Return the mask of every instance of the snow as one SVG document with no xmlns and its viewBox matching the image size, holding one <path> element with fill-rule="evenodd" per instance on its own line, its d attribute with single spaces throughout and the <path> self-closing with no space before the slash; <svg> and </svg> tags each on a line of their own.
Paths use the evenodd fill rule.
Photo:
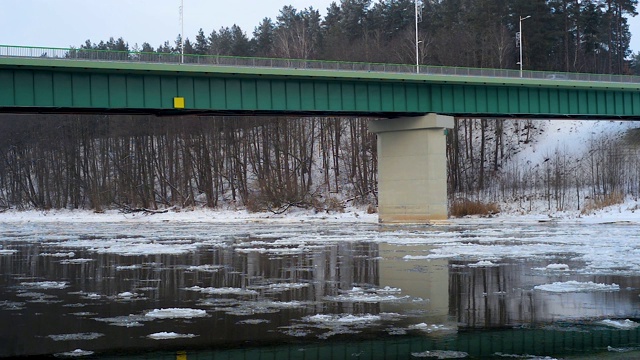
<svg viewBox="0 0 640 360">
<path fill-rule="evenodd" d="M 548 292 L 563 293 L 583 292 L 606 291 L 619 291 L 620 289 L 619 285 L 615 284 L 616 283 L 610 284 L 595 283 L 590 281 L 588 282 L 580 282 L 571 280 L 573 281 L 561 282 L 555 282 L 551 284 L 546 284 L 535 286 L 534 289 Z"/>
<path fill-rule="evenodd" d="M 71 210 L 59 209 L 46 211 L 34 210 L 21 211 L 15 210 L 8 210 L 0 213 L 0 222 L 16 223 L 44 222 L 49 223 L 72 222 L 95 223 L 146 223 L 150 222 L 157 223 L 173 222 L 184 223 L 292 223 L 341 222 L 376 223 L 378 219 L 377 214 L 369 214 L 364 210 L 348 207 L 344 213 L 317 213 L 313 211 L 296 211 L 283 214 L 263 213 L 252 213 L 245 210 L 215 210 L 203 208 L 198 208 L 191 210 L 171 211 L 149 215 L 142 215 L 124 214 L 117 210 L 107 210 L 102 213 L 96 213 L 90 210 Z"/>
</svg>

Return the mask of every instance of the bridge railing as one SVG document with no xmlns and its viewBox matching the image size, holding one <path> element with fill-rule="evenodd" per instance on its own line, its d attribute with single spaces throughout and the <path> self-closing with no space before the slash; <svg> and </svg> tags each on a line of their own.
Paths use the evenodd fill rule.
<svg viewBox="0 0 640 360">
<path fill-rule="evenodd" d="M 301 69 L 392 73 L 404 73 L 459 76 L 520 78 L 520 70 L 506 69 L 451 67 L 424 65 L 394 64 L 296 59 L 248 57 L 169 53 L 101 50 L 76 48 L 30 47 L 23 46 L 0 45 L 0 57 L 13 57 L 55 59 L 122 62 L 157 63 L 220 66 L 281 68 L 288 69 Z M 561 81 L 566 80 L 595 82 L 640 83 L 640 76 L 540 71 L 522 71 L 522 78 Z"/>
</svg>

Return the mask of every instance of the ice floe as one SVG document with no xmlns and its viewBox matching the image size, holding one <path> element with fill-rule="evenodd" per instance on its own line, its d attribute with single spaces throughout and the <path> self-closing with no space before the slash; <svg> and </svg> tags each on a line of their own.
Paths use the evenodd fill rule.
<svg viewBox="0 0 640 360">
<path fill-rule="evenodd" d="M 76 253 L 72 252 L 58 252 L 56 253 L 43 253 L 39 254 L 40 256 L 53 257 L 74 257 Z"/>
<path fill-rule="evenodd" d="M 400 292 L 400 289 L 387 287 L 382 289 L 366 289 L 358 287 L 355 287 L 347 291 L 342 291 L 342 294 L 335 296 L 325 296 L 324 300 L 328 301 L 343 302 L 354 302 L 373 303 L 388 302 L 407 301 L 412 298 L 409 296 L 400 296 L 392 295 L 390 294 Z"/>
<path fill-rule="evenodd" d="M 38 289 L 63 289 L 67 287 L 68 287 L 68 282 L 64 281 L 41 281 L 39 282 L 21 282 L 20 285 L 21 286 L 25 288 Z"/>
<path fill-rule="evenodd" d="M 457 330 L 454 328 L 452 328 L 443 324 L 432 324 L 420 323 L 418 324 L 411 325 L 406 329 L 409 330 L 417 330 L 428 333 L 439 332 L 454 332 Z"/>
<path fill-rule="evenodd" d="M 469 267 L 495 267 L 500 265 L 487 260 L 482 260 L 476 263 L 468 264 Z"/>
<path fill-rule="evenodd" d="M 186 318 L 188 319 L 193 318 L 204 317 L 208 316 L 206 311 L 201 309 L 181 308 L 165 308 L 163 309 L 155 309 L 150 311 L 145 314 L 146 317 L 156 319 L 167 319 Z"/>
<path fill-rule="evenodd" d="M 87 340 L 95 340 L 105 335 L 101 333 L 90 332 L 92 333 L 79 333 L 65 334 L 51 335 L 47 336 L 54 341 L 58 341 Z"/>
<path fill-rule="evenodd" d="M 618 328 L 616 329 L 629 330 L 634 329 L 640 327 L 640 324 L 636 322 L 632 321 L 628 319 L 622 320 L 616 320 L 607 319 L 600 321 L 597 323 L 611 327 Z"/>
<path fill-rule="evenodd" d="M 444 359 L 459 359 L 466 358 L 470 355 L 468 353 L 459 351 L 443 350 L 430 350 L 432 351 L 417 352 L 413 352 L 410 354 L 414 357 L 419 358 Z"/>
<path fill-rule="evenodd" d="M 614 283 L 612 284 L 595 283 L 590 281 L 588 282 L 580 282 L 571 280 L 573 281 L 561 282 L 555 282 L 550 284 L 546 284 L 535 286 L 534 289 L 549 292 L 563 293 L 582 292 L 609 291 L 619 291 L 620 289 L 619 285 Z"/>
<path fill-rule="evenodd" d="M 94 261 L 96 260 L 92 259 L 78 258 L 79 259 L 75 259 L 61 260 L 60 263 L 63 264 L 82 264 Z"/>
<path fill-rule="evenodd" d="M 194 287 L 185 288 L 185 290 L 200 292 L 205 294 L 218 295 L 256 295 L 259 293 L 255 290 L 245 289 L 241 288 L 221 287 L 222 288 L 209 287 L 203 288 L 199 286 L 192 286 Z"/>
<path fill-rule="evenodd" d="M 85 350 L 79 349 L 75 349 L 75 350 L 68 352 L 64 352 L 55 354 L 55 357 L 80 357 L 93 355 L 95 353 L 92 351 Z"/>
<path fill-rule="evenodd" d="M 160 332 L 156 333 L 150 334 L 147 337 L 154 340 L 161 340 L 176 339 L 193 338 L 197 336 L 198 335 L 192 334 L 183 334 L 172 332 Z"/>
</svg>

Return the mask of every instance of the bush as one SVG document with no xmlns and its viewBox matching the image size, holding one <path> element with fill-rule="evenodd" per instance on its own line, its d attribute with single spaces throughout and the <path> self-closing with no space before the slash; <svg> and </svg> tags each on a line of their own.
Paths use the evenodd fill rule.
<svg viewBox="0 0 640 360">
<path fill-rule="evenodd" d="M 625 196 L 621 193 L 617 192 L 612 193 L 596 197 L 587 201 L 581 211 L 581 214 L 585 215 L 593 212 L 613 205 L 622 204 L 624 201 Z"/>
<path fill-rule="evenodd" d="M 499 206 L 494 203 L 483 203 L 479 201 L 473 201 L 466 199 L 457 200 L 452 203 L 450 209 L 450 215 L 453 217 L 462 217 L 472 215 L 489 216 L 500 212 Z"/>
</svg>

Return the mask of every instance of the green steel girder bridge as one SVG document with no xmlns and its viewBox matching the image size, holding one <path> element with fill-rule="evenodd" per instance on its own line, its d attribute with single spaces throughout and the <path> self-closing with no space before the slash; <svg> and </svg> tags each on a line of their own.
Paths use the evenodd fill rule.
<svg viewBox="0 0 640 360">
<path fill-rule="evenodd" d="M 446 143 L 443 130 L 454 127 L 453 117 L 486 117 L 604 119 L 640 120 L 640 78 L 623 76 L 534 72 L 521 73 L 514 70 L 480 69 L 279 59 L 243 58 L 216 56 L 187 56 L 168 54 L 6 46 L 0 45 L 0 113 L 76 113 L 182 115 L 238 115 L 357 116 L 381 119 L 369 122 L 369 129 L 378 135 L 378 213 L 380 222 L 419 223 L 446 220 L 448 211 L 446 180 Z"/>
<path fill-rule="evenodd" d="M 404 65 L 209 56 L 101 51 L 94 50 L 0 46 L 0 112 L 25 113 L 69 112 L 74 113 L 148 113 L 160 115 L 193 114 L 226 114 L 249 115 L 253 114 L 386 117 L 411 116 L 433 113 L 455 116 L 475 117 L 640 119 L 640 77 L 585 74 L 564 74 L 526 71 L 521 79 L 517 70 L 478 69 Z"/>
</svg>

